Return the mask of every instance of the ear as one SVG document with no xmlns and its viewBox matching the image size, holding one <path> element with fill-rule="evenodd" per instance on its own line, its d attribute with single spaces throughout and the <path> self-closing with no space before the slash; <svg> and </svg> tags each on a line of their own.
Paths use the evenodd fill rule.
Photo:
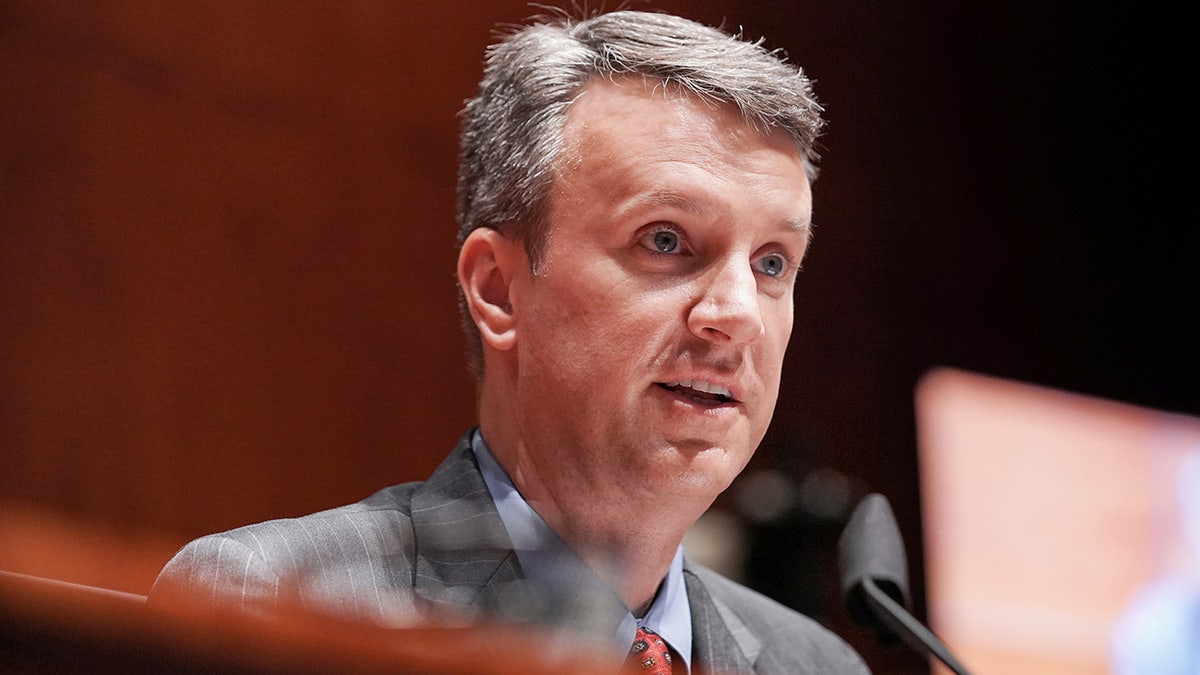
<svg viewBox="0 0 1200 675">
<path fill-rule="evenodd" d="M 519 243 L 491 228 L 478 228 L 468 235 L 459 252 L 457 272 L 459 283 L 472 318 L 478 329 L 483 342 L 498 350 L 510 350 L 516 343 L 515 321 L 509 294 L 513 272 L 524 263 L 523 248 Z"/>
</svg>

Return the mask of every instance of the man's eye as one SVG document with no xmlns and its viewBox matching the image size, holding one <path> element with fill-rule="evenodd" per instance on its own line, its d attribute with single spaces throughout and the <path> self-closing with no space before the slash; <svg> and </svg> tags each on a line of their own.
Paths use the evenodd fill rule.
<svg viewBox="0 0 1200 675">
<path fill-rule="evenodd" d="M 756 270 L 770 277 L 780 277 L 784 275 L 788 268 L 788 261 L 784 256 L 777 254 L 770 254 L 762 257 L 755 261 L 754 264 Z"/>
<path fill-rule="evenodd" d="M 679 252 L 680 248 L 680 242 L 678 234 L 669 230 L 656 230 L 650 234 L 648 240 L 653 250 L 660 253 L 666 254 Z"/>
</svg>

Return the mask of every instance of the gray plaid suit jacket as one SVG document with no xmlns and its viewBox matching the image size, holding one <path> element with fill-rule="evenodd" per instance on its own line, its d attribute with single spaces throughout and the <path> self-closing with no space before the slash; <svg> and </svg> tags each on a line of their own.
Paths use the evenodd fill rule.
<svg viewBox="0 0 1200 675">
<path fill-rule="evenodd" d="M 399 624 L 443 611 L 466 616 L 503 616 L 512 585 L 522 579 L 521 569 L 472 452 L 469 432 L 427 481 L 388 487 L 360 502 L 295 519 L 274 520 L 203 537 L 184 546 L 161 572 L 150 593 L 151 603 L 180 593 L 252 611 L 286 600 L 324 611 Z M 693 625 L 693 668 L 723 673 L 794 674 L 868 673 L 863 661 L 847 644 L 815 621 L 685 558 L 684 572 Z"/>
</svg>

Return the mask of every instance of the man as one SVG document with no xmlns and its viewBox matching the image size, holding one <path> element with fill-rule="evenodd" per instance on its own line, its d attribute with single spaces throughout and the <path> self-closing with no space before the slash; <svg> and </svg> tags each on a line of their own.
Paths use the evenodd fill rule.
<svg viewBox="0 0 1200 675">
<path fill-rule="evenodd" d="M 815 150 L 821 111 L 802 72 L 759 46 L 670 15 L 620 11 L 577 22 L 564 18 L 534 22 L 490 48 L 479 94 L 466 105 L 459 184 L 461 304 L 479 390 L 479 429 L 471 430 L 427 482 L 390 487 L 357 504 L 301 518 L 264 523 L 193 541 L 165 568 L 152 595 L 189 591 L 247 606 L 289 598 L 315 607 L 388 621 L 452 614 L 548 623 L 574 640 L 595 640 L 620 664 L 628 651 L 662 640 L 664 655 L 641 652 L 637 661 L 673 660 L 677 672 L 837 673 L 866 671 L 856 653 L 816 623 L 687 559 L 680 545 L 685 533 L 743 468 L 759 444 L 773 413 L 793 317 L 793 286 L 810 237 Z"/>
</svg>

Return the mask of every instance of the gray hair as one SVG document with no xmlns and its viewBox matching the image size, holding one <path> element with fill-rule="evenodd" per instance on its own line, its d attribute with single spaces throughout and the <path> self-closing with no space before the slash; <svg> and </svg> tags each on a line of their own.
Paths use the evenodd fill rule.
<svg viewBox="0 0 1200 675">
<path fill-rule="evenodd" d="M 799 67 L 788 63 L 780 52 L 767 50 L 763 45 L 674 15 L 634 11 L 616 11 L 577 21 L 567 16 L 539 17 L 488 48 L 479 93 L 465 104 L 458 179 L 458 244 L 474 230 L 486 226 L 522 240 L 534 272 L 538 270 L 549 232 L 548 203 L 558 162 L 565 146 L 562 131 L 570 106 L 583 86 L 594 77 L 639 76 L 652 79 L 711 103 L 735 106 L 748 123 L 764 132 L 774 128 L 785 130 L 795 142 L 811 180 L 816 178 L 816 141 L 824 124 L 811 83 Z M 472 371 L 478 378 L 483 370 L 479 335 L 460 294 Z"/>
</svg>

